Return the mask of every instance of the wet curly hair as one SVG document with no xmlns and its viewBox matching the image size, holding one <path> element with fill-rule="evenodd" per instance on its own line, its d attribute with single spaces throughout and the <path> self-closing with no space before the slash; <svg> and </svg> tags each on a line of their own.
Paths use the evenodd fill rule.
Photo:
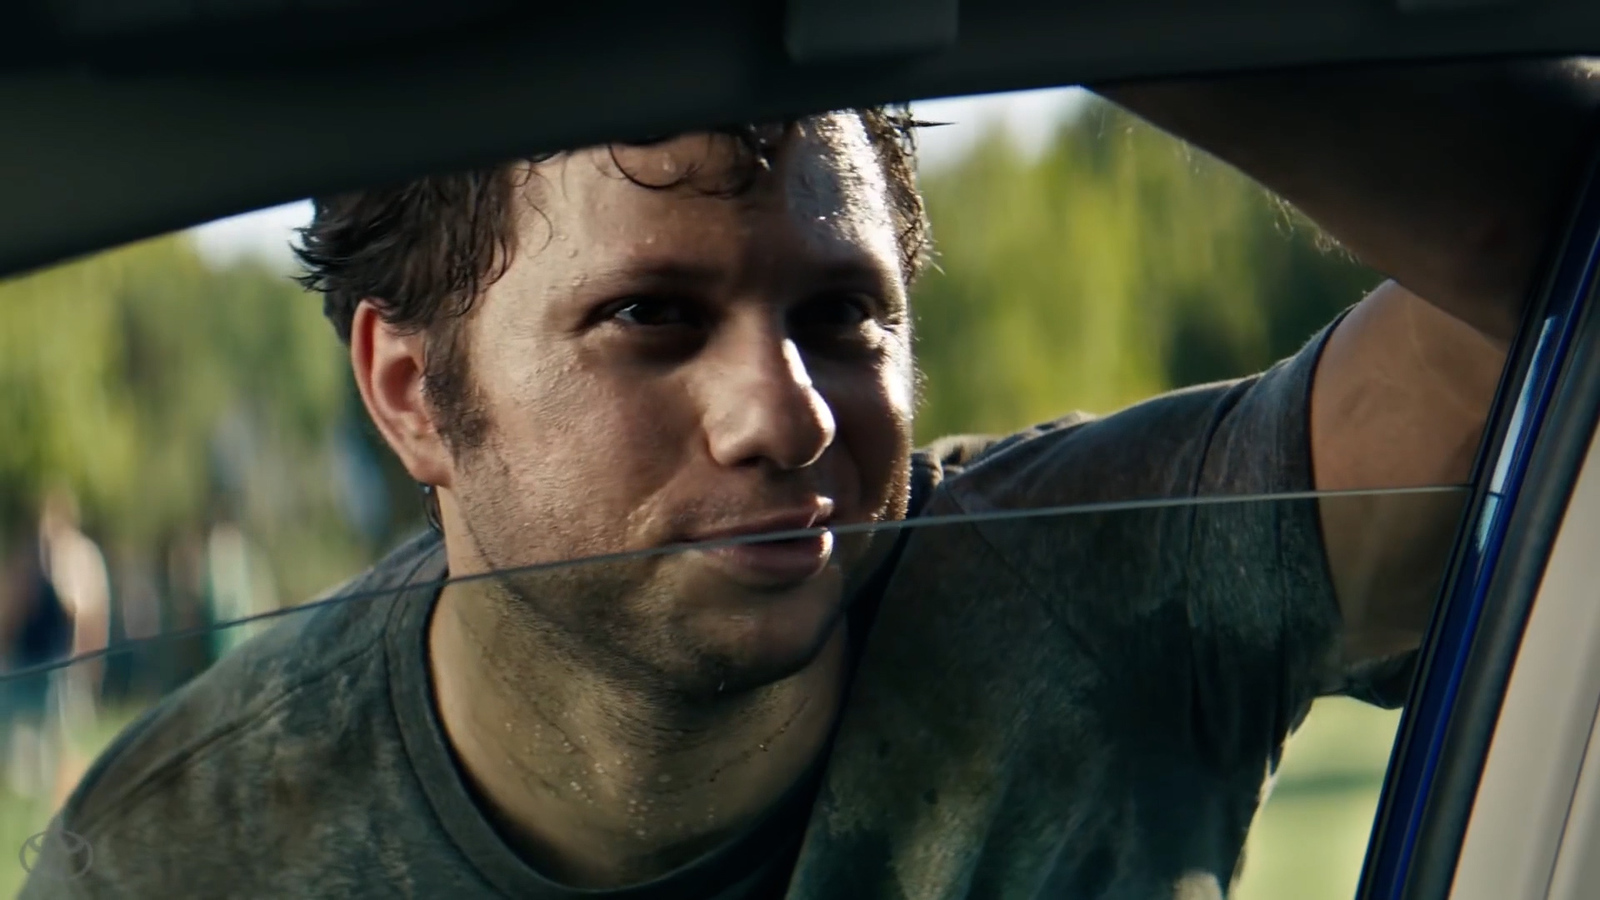
<svg viewBox="0 0 1600 900">
<path fill-rule="evenodd" d="M 312 222 L 301 230 L 294 251 L 305 271 L 297 281 L 323 297 L 324 311 L 342 342 L 349 343 L 355 310 L 362 299 L 372 299 L 385 321 L 405 331 L 425 335 L 425 392 L 440 421 L 440 431 L 454 447 L 471 447 L 481 441 L 483 423 L 474 411 L 459 326 L 483 292 L 505 273 L 516 251 L 517 204 L 527 202 L 519 187 L 527 165 L 559 156 L 551 153 L 448 174 L 426 176 L 402 183 L 314 199 Z M 929 255 L 930 236 L 926 213 L 915 179 L 915 129 L 920 125 L 903 106 L 862 108 L 835 115 L 857 115 L 884 171 L 890 213 L 897 229 L 902 273 L 909 284 L 923 268 Z M 732 179 L 710 190 L 732 196 L 750 188 L 807 120 L 799 119 L 776 123 L 735 125 L 711 131 L 734 142 L 736 153 Z M 650 146 L 667 138 L 648 138 L 612 144 L 613 159 L 619 146 Z M 637 185 L 658 189 L 674 187 L 693 177 L 692 171 L 672 184 L 646 184 L 628 174 Z"/>
</svg>

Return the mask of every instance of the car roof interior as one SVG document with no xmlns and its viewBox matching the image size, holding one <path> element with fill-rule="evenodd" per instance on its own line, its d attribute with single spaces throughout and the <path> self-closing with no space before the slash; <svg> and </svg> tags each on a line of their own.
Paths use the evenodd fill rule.
<svg viewBox="0 0 1600 900">
<path fill-rule="evenodd" d="M 788 0 L 684 0 L 674 3 L 531 4 L 494 0 L 32 0 L 0 12 L 0 162 L 6 186 L 0 209 L 0 275 L 28 270 L 115 244 L 302 197 L 538 151 L 723 122 L 759 120 L 860 104 L 1078 83 L 1283 66 L 1450 58 L 1491 54 L 1574 53 L 1600 46 L 1600 5 L 1584 0 L 1181 0 Z"/>
</svg>

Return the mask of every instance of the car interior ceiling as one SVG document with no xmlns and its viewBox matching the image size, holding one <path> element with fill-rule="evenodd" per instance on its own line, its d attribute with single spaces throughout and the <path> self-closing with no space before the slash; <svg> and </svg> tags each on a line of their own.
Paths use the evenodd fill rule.
<svg viewBox="0 0 1600 900">
<path fill-rule="evenodd" d="M 878 16 L 825 0 L 795 0 L 786 7 L 715 0 L 670 5 L 623 3 L 533 15 L 501 1 L 308 4 L 220 0 L 189 8 L 158 5 L 147 12 L 91 0 L 55 0 L 13 8 L 0 26 L 0 112 L 13 139 L 0 146 L 0 171 L 13 173 L 0 217 L 0 272 L 19 272 L 114 244 L 298 197 L 538 150 L 644 133 L 857 104 L 1066 84 L 1316 63 L 1375 62 L 1582 49 L 1600 39 L 1600 8 L 1571 0 L 1526 5 L 1462 0 L 1398 0 L 1394 5 L 1332 0 L 1283 6 L 1212 0 L 1203 9 L 1153 0 L 1116 4 L 990 3 L 914 0 L 872 5 Z M 512 105 L 540 111 L 524 118 L 483 115 Z M 906 22 L 934 22 L 908 39 Z"/>
</svg>

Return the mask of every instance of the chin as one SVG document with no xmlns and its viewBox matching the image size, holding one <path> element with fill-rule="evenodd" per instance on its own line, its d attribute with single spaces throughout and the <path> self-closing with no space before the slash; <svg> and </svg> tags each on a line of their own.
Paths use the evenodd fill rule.
<svg viewBox="0 0 1600 900">
<path fill-rule="evenodd" d="M 752 690 L 789 678 L 813 664 L 836 636 L 843 636 L 843 582 L 835 566 L 807 581 L 784 592 L 733 589 L 685 614 L 677 633 L 684 639 L 678 646 L 698 647 L 693 660 L 684 660 L 689 692 L 693 693 L 731 693 Z"/>
</svg>

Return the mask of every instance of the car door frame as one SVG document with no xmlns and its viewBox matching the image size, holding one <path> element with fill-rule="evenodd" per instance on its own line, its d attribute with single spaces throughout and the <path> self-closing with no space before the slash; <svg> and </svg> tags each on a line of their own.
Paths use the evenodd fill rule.
<svg viewBox="0 0 1600 900">
<path fill-rule="evenodd" d="M 1428 631 L 1388 771 L 1357 896 L 1362 900 L 1432 900 L 1450 895 L 1485 768 L 1530 618 L 1600 415 L 1600 317 L 1594 297 L 1600 284 L 1600 157 L 1592 157 L 1576 180 L 1567 228 L 1548 256 L 1543 282 L 1533 291 L 1525 322 L 1511 352 L 1473 481 L 1474 491 L 1441 600 Z"/>
</svg>

